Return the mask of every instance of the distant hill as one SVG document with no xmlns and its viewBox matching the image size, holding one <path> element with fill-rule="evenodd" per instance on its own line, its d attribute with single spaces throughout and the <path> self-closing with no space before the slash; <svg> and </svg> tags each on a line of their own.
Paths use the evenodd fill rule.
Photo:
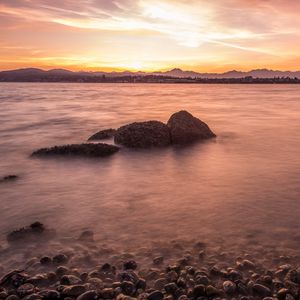
<svg viewBox="0 0 300 300">
<path fill-rule="evenodd" d="M 64 69 L 54 69 L 46 71 L 38 68 L 27 68 L 21 69 L 0 72 L 0 81 L 27 81 L 31 82 L 40 81 L 53 81 L 57 82 L 62 81 L 88 81 L 97 78 L 110 78 L 134 76 L 136 77 L 143 76 L 157 76 L 167 78 L 182 78 L 217 79 L 235 79 L 248 77 L 259 78 L 270 78 L 281 77 L 300 78 L 300 71 L 293 72 L 291 71 L 283 71 L 263 69 L 258 69 L 245 72 L 233 70 L 223 73 L 202 73 L 191 71 L 184 71 L 178 68 L 167 71 L 149 72 L 138 71 L 138 72 L 125 71 L 119 72 L 90 72 L 82 71 L 76 72 Z"/>
</svg>

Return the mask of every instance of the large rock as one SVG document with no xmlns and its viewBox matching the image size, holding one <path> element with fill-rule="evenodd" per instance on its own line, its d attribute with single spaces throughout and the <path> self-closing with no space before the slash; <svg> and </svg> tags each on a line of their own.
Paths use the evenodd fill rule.
<svg viewBox="0 0 300 300">
<path fill-rule="evenodd" d="M 90 137 L 89 137 L 88 141 L 94 140 L 98 140 L 112 138 L 114 135 L 116 131 L 115 129 L 110 129 L 112 128 L 108 129 L 102 130 L 96 133 Z"/>
<path fill-rule="evenodd" d="M 211 130 L 206 123 L 195 117 L 187 111 L 180 111 L 173 114 L 169 119 L 167 124 L 170 130 L 172 144 L 185 144 L 200 140 L 212 138 L 216 136 Z"/>
<path fill-rule="evenodd" d="M 55 156 L 59 155 L 60 156 L 75 156 L 98 157 L 103 157 L 111 155 L 115 153 L 119 150 L 119 147 L 112 145 L 101 143 L 96 144 L 89 143 L 85 144 L 75 144 L 59 146 L 56 146 L 48 148 L 43 148 L 36 151 L 32 153 L 32 156 Z"/>
<path fill-rule="evenodd" d="M 171 142 L 169 129 L 167 125 L 161 122 L 157 121 L 149 121 L 145 122 L 137 122 L 127 125 L 120 127 L 116 132 L 114 138 L 115 143 L 123 145 L 127 147 L 136 148 L 144 148 L 159 147 L 168 146 Z"/>
</svg>

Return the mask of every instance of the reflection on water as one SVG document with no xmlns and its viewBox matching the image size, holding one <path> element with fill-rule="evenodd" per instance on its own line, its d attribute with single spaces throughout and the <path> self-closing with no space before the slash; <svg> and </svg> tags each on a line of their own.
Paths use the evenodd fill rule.
<svg viewBox="0 0 300 300">
<path fill-rule="evenodd" d="M 299 227 L 300 203 L 300 158 L 299 154 L 300 142 L 299 97 L 300 87 L 291 85 L 218 85 L 68 84 L 35 84 L 1 83 L 0 175 L 18 174 L 22 177 L 16 182 L 1 184 L 1 222 L 0 229 L 1 239 L 11 229 L 39 220 L 57 229 L 61 236 L 77 235 L 83 228 L 92 228 L 101 239 L 116 243 L 130 240 L 131 243 L 142 244 L 152 240 L 190 238 L 236 243 L 241 240 L 250 241 L 253 236 L 261 243 L 281 244 L 295 249 L 300 243 Z M 98 130 L 122 125 L 134 121 L 156 119 L 165 122 L 172 113 L 184 108 L 207 122 L 218 136 L 216 140 L 181 148 L 179 147 L 147 151 L 137 151 L 125 150 L 107 159 L 94 160 L 82 159 L 30 159 L 29 155 L 34 149 L 50 145 L 82 142 Z"/>
</svg>

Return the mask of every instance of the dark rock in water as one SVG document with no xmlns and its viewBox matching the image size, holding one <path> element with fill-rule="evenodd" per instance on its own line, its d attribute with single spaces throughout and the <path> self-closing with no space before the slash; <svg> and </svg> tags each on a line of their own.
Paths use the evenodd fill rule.
<svg viewBox="0 0 300 300">
<path fill-rule="evenodd" d="M 162 292 L 158 291 L 154 291 L 148 295 L 148 300 L 162 300 L 163 298 L 164 297 Z"/>
<path fill-rule="evenodd" d="M 15 270 L 3 276 L 0 281 L 0 286 L 13 287 L 17 288 L 25 283 L 29 277 L 29 275 L 23 272 L 25 271 L 22 270 Z"/>
<path fill-rule="evenodd" d="M 13 295 L 9 295 L 5 300 L 20 300 L 20 299 L 17 295 L 11 294 Z"/>
<path fill-rule="evenodd" d="M 199 297 L 204 296 L 206 295 L 205 286 L 201 284 L 200 285 L 196 285 L 193 290 L 193 295 L 196 300 Z"/>
<path fill-rule="evenodd" d="M 80 295 L 77 299 L 78 300 L 94 300 L 98 299 L 99 296 L 95 290 L 91 290 L 89 291 L 88 291 Z"/>
<path fill-rule="evenodd" d="M 4 178 L 0 178 L 0 183 L 2 182 L 6 182 L 13 181 L 19 178 L 17 175 L 8 175 L 6 176 L 2 177 Z"/>
<path fill-rule="evenodd" d="M 43 290 L 38 293 L 41 297 L 44 300 L 58 300 L 60 297 L 60 293 L 55 290 Z"/>
<path fill-rule="evenodd" d="M 180 111 L 173 114 L 169 119 L 167 124 L 170 130 L 172 144 L 185 144 L 201 140 L 212 138 L 216 136 L 211 130 L 206 123 L 195 117 L 187 111 Z"/>
<path fill-rule="evenodd" d="M 234 294 L 237 288 L 235 283 L 231 281 L 227 280 L 228 281 L 223 282 L 223 288 L 226 294 Z"/>
<path fill-rule="evenodd" d="M 271 290 L 267 287 L 263 285 L 259 284 L 254 284 L 252 288 L 254 292 L 255 293 L 259 295 L 260 296 L 265 296 L 263 297 L 270 296 L 271 296 Z"/>
<path fill-rule="evenodd" d="M 45 256 L 40 259 L 40 263 L 43 265 L 50 265 L 52 263 L 52 259 L 50 257 L 46 256 Z"/>
<path fill-rule="evenodd" d="M 83 285 L 75 285 L 71 286 L 68 286 L 64 288 L 63 287 L 62 294 L 65 296 L 73 297 L 77 297 L 85 292 L 86 292 L 86 287 Z"/>
<path fill-rule="evenodd" d="M 21 228 L 17 230 L 15 230 L 8 234 L 7 237 L 8 242 L 29 241 L 33 241 L 38 240 L 42 238 L 52 238 L 56 234 L 55 230 L 51 229 L 47 229 L 43 224 L 39 222 L 36 222 L 30 225 L 31 226 Z"/>
<path fill-rule="evenodd" d="M 114 135 L 116 131 L 115 129 L 110 129 L 112 128 L 108 129 L 102 130 L 96 133 L 90 137 L 89 137 L 88 141 L 95 140 L 99 140 L 103 139 L 112 138 Z"/>
<path fill-rule="evenodd" d="M 137 122 L 120 127 L 116 132 L 114 138 L 115 143 L 123 145 L 127 147 L 134 148 L 141 148 L 162 147 L 170 145 L 171 142 L 169 128 L 164 123 L 157 121 L 149 121 L 145 122 Z"/>
<path fill-rule="evenodd" d="M 121 283 L 121 287 L 122 291 L 125 295 L 132 296 L 134 295 L 136 289 L 134 284 L 132 282 L 128 281 L 124 281 Z"/>
<path fill-rule="evenodd" d="M 134 270 L 137 268 L 137 263 L 133 260 L 129 260 L 131 261 L 126 261 L 123 265 L 124 270 L 131 270 L 129 269 Z"/>
<path fill-rule="evenodd" d="M 139 281 L 140 278 L 139 277 L 133 270 L 127 270 L 122 272 L 121 271 L 118 275 L 118 278 L 120 281 L 121 282 L 125 281 L 129 281 L 135 284 Z"/>
<path fill-rule="evenodd" d="M 34 285 L 30 284 L 31 283 L 27 283 L 22 285 L 17 289 L 17 294 L 22 298 L 26 296 L 27 295 L 34 293 L 35 289 Z"/>
<path fill-rule="evenodd" d="M 53 263 L 58 264 L 63 264 L 67 262 L 68 261 L 68 257 L 64 254 L 59 254 L 53 257 Z"/>
<path fill-rule="evenodd" d="M 82 283 L 81 279 L 76 276 L 72 275 L 65 275 L 61 277 L 60 282 L 63 285 L 74 285 Z"/>
<path fill-rule="evenodd" d="M 94 241 L 94 232 L 90 230 L 86 230 L 84 231 L 83 231 L 79 237 L 80 242 L 81 241 L 92 242 Z"/>
<path fill-rule="evenodd" d="M 69 156 L 74 156 L 95 157 L 104 157 L 109 156 L 119 151 L 119 147 L 112 145 L 110 145 L 103 143 L 94 144 L 90 143 L 84 144 L 76 144 L 57 146 L 52 147 L 48 148 L 43 148 L 33 152 L 32 156 Z"/>
</svg>

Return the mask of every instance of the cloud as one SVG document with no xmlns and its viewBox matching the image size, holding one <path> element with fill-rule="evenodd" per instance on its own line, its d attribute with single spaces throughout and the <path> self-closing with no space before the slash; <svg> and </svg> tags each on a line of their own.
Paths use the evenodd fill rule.
<svg viewBox="0 0 300 300">
<path fill-rule="evenodd" d="M 194 61 L 204 61 L 209 59 L 213 62 L 229 60 L 239 60 L 242 64 L 244 58 L 267 61 L 285 56 L 284 61 L 292 61 L 294 56 L 299 52 L 300 44 L 297 40 L 300 34 L 300 21 L 297 14 L 300 9 L 300 0 L 220 0 L 216 1 L 198 0 L 57 0 L 0 0 L 0 25 L 2 29 L 0 33 L 1 39 L 9 41 L 7 47 L 26 47 L 28 42 L 34 49 L 52 52 L 48 57 L 67 57 L 66 52 L 73 50 L 80 58 L 80 50 L 83 57 L 88 56 L 97 61 L 96 49 L 99 48 L 99 57 L 105 58 L 109 61 L 125 61 L 126 57 L 139 56 L 146 61 L 177 59 L 181 56 Z M 293 49 L 287 45 L 293 42 Z M 139 53 L 132 54 L 137 48 Z M 218 55 L 218 59 L 213 57 Z"/>
</svg>

